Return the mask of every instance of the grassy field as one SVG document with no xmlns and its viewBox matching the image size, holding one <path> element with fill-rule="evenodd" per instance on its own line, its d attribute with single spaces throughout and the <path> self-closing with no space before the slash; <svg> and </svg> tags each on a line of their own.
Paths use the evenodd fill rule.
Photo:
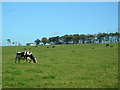
<svg viewBox="0 0 120 90">
<path fill-rule="evenodd" d="M 107 44 L 84 44 L 64 45 L 64 47 L 61 45 L 54 45 L 57 47 L 53 48 L 50 45 L 48 49 L 48 45 L 44 46 L 33 47 L 28 46 L 18 46 L 17 49 L 19 51 L 25 51 L 24 48 L 26 47 L 28 51 L 28 48 L 30 47 L 33 54 L 37 59 L 37 64 L 32 63 L 34 62 L 28 63 L 27 64 L 25 60 L 21 60 L 21 64 L 14 64 L 14 62 L 16 54 L 16 47 L 12 46 L 6 47 L 2 47 L 2 87 L 5 88 L 117 88 L 118 86 L 118 44 L 116 43 L 111 43 L 109 44 L 114 46 L 112 47 L 108 47 L 104 46 Z M 96 49 L 92 49 L 93 46 Z"/>
</svg>

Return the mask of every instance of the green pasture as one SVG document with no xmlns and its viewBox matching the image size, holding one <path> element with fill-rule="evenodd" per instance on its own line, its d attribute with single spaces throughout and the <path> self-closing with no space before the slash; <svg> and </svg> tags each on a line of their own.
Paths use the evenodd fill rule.
<svg viewBox="0 0 120 90">
<path fill-rule="evenodd" d="M 33 46 L 17 46 L 17 51 L 25 51 L 24 48 L 27 47 L 27 52 L 30 47 L 32 52 L 34 56 L 35 56 L 37 60 L 37 64 L 32 63 L 34 62 L 28 63 L 26 63 L 26 60 L 21 60 L 21 62 L 19 65 L 18 63 L 14 64 L 16 53 L 16 47 L 14 46 L 6 46 L 2 47 L 2 87 L 5 88 L 117 88 L 118 86 L 118 44 L 116 43 L 110 43 L 110 46 L 106 47 L 105 44 L 83 44 L 61 45 L 55 45 L 55 49 L 54 47 L 53 49 L 51 45 L 39 46 L 37 47 Z M 94 49 L 91 48 L 94 47 Z M 114 47 L 109 47 L 112 46 Z"/>
</svg>

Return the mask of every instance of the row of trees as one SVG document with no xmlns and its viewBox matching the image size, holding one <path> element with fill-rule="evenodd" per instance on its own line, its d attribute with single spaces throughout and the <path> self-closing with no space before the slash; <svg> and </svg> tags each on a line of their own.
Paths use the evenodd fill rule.
<svg viewBox="0 0 120 90">
<path fill-rule="evenodd" d="M 17 46 L 17 43 L 20 47 L 21 45 L 21 43 L 15 42 L 11 42 L 11 39 L 7 39 L 8 46 L 12 46 L 10 45 L 12 44 Z"/>
<path fill-rule="evenodd" d="M 38 44 L 43 43 L 45 46 L 46 43 L 53 44 L 77 44 L 84 43 L 82 44 L 89 43 L 106 43 L 115 42 L 119 42 L 120 40 L 120 33 L 116 32 L 117 33 L 105 33 L 91 34 L 86 34 L 88 35 L 83 34 L 79 35 L 80 34 L 69 35 L 59 36 L 51 37 L 47 39 L 48 38 L 44 37 L 40 40 L 39 39 L 35 40 L 36 45 L 40 45 Z"/>
</svg>

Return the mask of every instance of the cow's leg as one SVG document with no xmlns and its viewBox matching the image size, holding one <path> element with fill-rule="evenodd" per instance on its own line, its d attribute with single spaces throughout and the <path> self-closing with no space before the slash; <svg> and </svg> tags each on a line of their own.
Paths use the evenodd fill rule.
<svg viewBox="0 0 120 90">
<path fill-rule="evenodd" d="M 18 57 L 16 55 L 15 62 L 16 63 Z"/>
<path fill-rule="evenodd" d="M 26 57 L 26 64 L 29 59 L 30 61 L 30 58 L 28 57 Z"/>
<path fill-rule="evenodd" d="M 26 64 L 28 60 L 26 58 Z"/>
<path fill-rule="evenodd" d="M 28 62 L 31 63 L 31 60 Z"/>
<path fill-rule="evenodd" d="M 19 65 L 20 63 L 20 59 L 18 59 Z"/>
<path fill-rule="evenodd" d="M 31 58 L 29 57 L 27 57 L 27 60 L 30 60 L 29 64 L 31 61 Z"/>
</svg>

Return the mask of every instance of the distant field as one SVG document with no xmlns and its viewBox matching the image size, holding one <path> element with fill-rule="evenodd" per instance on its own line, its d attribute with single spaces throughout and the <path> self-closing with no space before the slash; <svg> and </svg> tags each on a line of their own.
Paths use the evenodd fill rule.
<svg viewBox="0 0 120 90">
<path fill-rule="evenodd" d="M 14 64 L 14 62 L 16 54 L 16 47 L 2 47 L 2 87 L 5 88 L 117 88 L 118 86 L 118 44 L 116 43 L 111 43 L 109 44 L 114 46 L 113 47 L 107 46 L 109 47 L 104 46 L 107 44 L 84 44 L 64 45 L 64 47 L 61 45 L 55 45 L 55 48 L 53 48 L 49 45 L 43 46 L 34 47 L 32 46 L 18 46 L 17 49 L 19 51 L 25 51 L 24 48 L 26 47 L 28 51 L 28 48 L 30 47 L 33 54 L 37 59 L 37 64 L 31 63 L 27 63 L 27 65 L 25 60 L 21 60 L 21 64 Z M 93 46 L 96 49 L 92 49 Z M 49 48 L 46 47 L 50 46 L 49 47 Z"/>
</svg>

